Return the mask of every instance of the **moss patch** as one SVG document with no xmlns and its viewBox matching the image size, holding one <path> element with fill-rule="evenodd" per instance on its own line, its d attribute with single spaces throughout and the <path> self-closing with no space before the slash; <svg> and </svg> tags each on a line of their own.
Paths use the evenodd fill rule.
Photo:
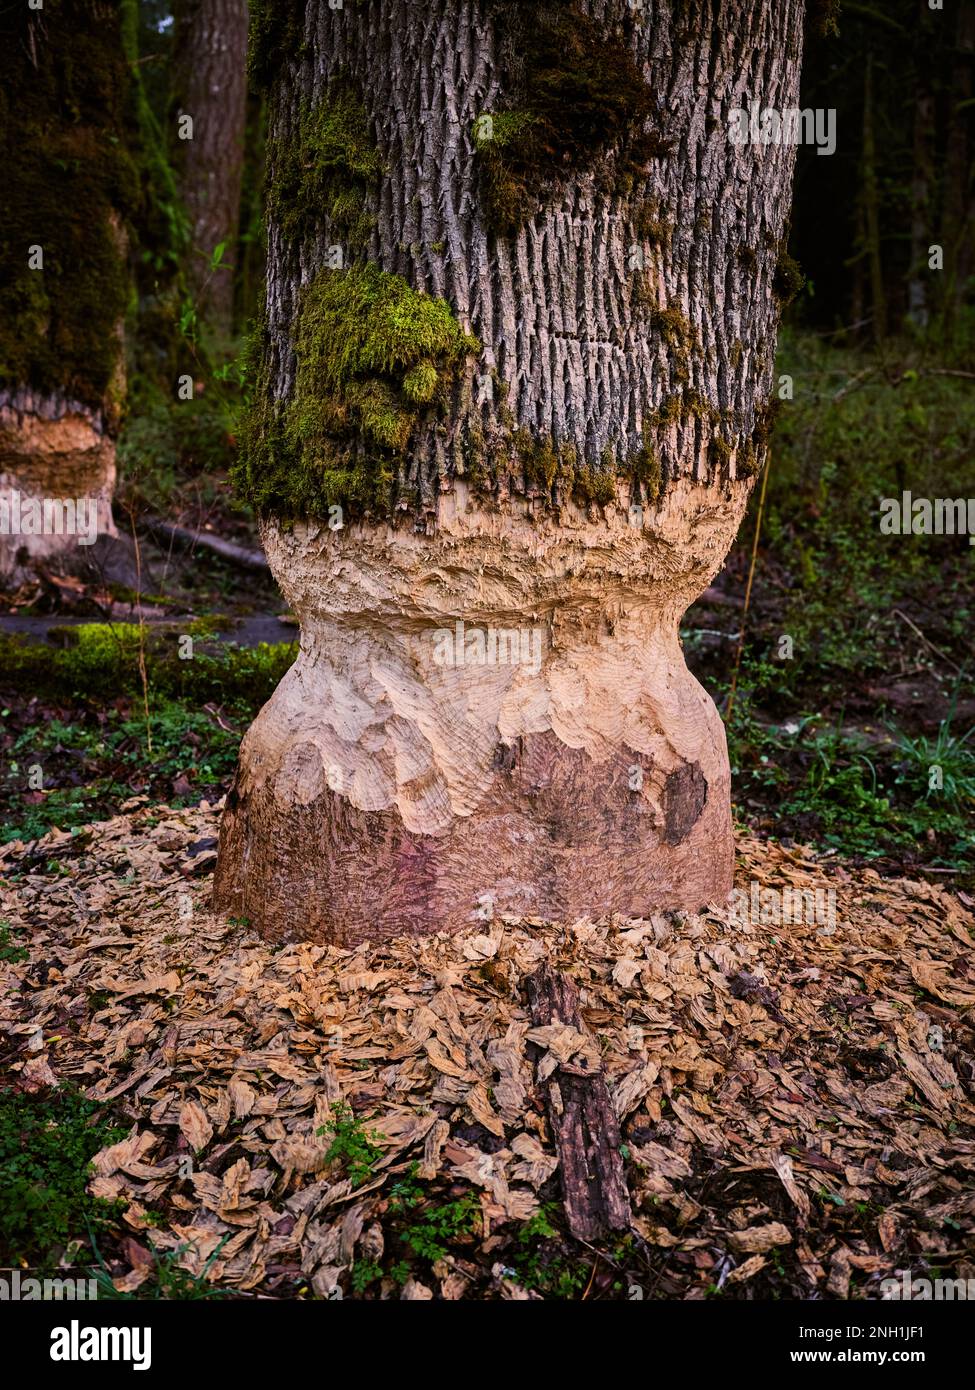
<svg viewBox="0 0 975 1390">
<path fill-rule="evenodd" d="M 635 239 L 647 242 L 652 247 L 664 248 L 668 246 L 672 235 L 672 226 L 668 221 L 660 216 L 658 201 L 652 197 L 640 201 L 631 213 L 631 223 L 632 235 Z"/>
<path fill-rule="evenodd" d="M 357 92 L 345 84 L 333 84 L 326 96 L 314 106 L 302 110 L 297 135 L 289 140 L 274 140 L 269 147 L 269 166 L 272 170 L 267 197 L 268 212 L 288 238 L 296 241 L 320 229 L 323 215 L 328 217 L 332 231 L 351 247 L 361 246 L 368 238 L 375 221 L 365 210 L 365 197 L 382 169 L 369 126 L 367 115 Z"/>
<path fill-rule="evenodd" d="M 51 629 L 51 638 L 62 645 L 32 643 L 19 635 L 0 634 L 0 689 L 29 692 L 32 696 L 66 698 L 80 696 L 99 705 L 122 696 L 141 697 L 140 641 L 144 641 L 147 676 L 151 693 L 191 701 L 198 706 L 212 700 L 252 715 L 268 700 L 296 656 L 296 645 L 289 643 L 242 648 L 229 644 L 216 646 L 211 652 L 198 651 L 190 661 L 179 658 L 178 636 L 195 627 L 150 628 L 141 636 L 137 624 L 92 624 Z M 202 642 L 205 632 L 195 633 Z"/>
<path fill-rule="evenodd" d="M 773 277 L 773 293 L 783 306 L 792 302 L 805 286 L 805 276 L 798 262 L 782 247 L 779 252 Z"/>
<path fill-rule="evenodd" d="M 647 504 L 652 505 L 658 500 L 662 485 L 662 465 L 654 443 L 652 424 L 648 421 L 644 424 L 641 448 L 629 458 L 628 473 L 639 486 L 641 493 Z"/>
<path fill-rule="evenodd" d="M 722 472 L 728 467 L 732 452 L 730 444 L 719 436 L 715 436 L 709 444 L 709 462 L 717 471 Z"/>
<path fill-rule="evenodd" d="M 651 505 L 657 501 L 662 489 L 663 470 L 655 445 L 653 430 L 657 418 L 651 417 L 645 424 L 640 447 L 628 453 L 623 445 L 618 452 L 607 446 L 597 463 L 581 458 L 573 443 L 556 444 L 550 436 L 536 436 L 526 428 L 519 428 L 509 435 L 509 449 L 520 465 L 525 487 L 530 494 L 544 494 L 556 506 L 562 505 L 569 499 L 584 507 L 595 505 L 604 508 L 618 499 L 620 483 L 629 484 L 640 498 Z"/>
<path fill-rule="evenodd" d="M 256 391 L 242 433 L 241 455 L 235 473 L 235 486 L 258 510 L 286 517 L 325 515 L 332 505 L 388 512 L 394 474 L 423 415 L 448 405 L 450 389 L 463 358 L 481 349 L 477 340 L 463 331 L 447 302 L 418 292 L 402 278 L 367 264 L 340 271 L 322 270 L 303 292 L 293 336 L 297 365 L 294 393 L 286 403 L 273 403 L 265 370 L 266 349 L 256 342 Z"/>
<path fill-rule="evenodd" d="M 649 159 L 666 151 L 667 145 L 657 134 L 642 129 L 656 111 L 651 92 L 624 42 L 573 5 L 540 5 L 521 0 L 498 9 L 497 18 L 504 64 L 510 75 L 505 109 L 484 113 L 475 124 L 474 138 L 482 163 L 482 193 L 487 221 L 496 232 L 507 235 L 516 230 L 568 175 L 589 165 L 609 148 L 615 147 L 614 178 L 622 186 L 644 171 Z"/>
<path fill-rule="evenodd" d="M 694 346 L 693 332 L 686 316 L 677 306 L 664 309 L 655 309 L 650 316 L 650 327 L 658 331 L 669 348 L 680 360 L 685 360 Z"/>
<path fill-rule="evenodd" d="M 110 398 L 123 350 L 118 328 L 126 312 L 130 294 L 123 226 L 140 203 L 139 175 L 126 140 L 138 127 L 118 10 L 87 0 L 49 0 L 41 13 L 10 5 L 0 23 L 0 155 L 4 172 L 4 209 L 0 225 L 0 379 L 8 388 L 26 384 L 41 392 L 60 390 L 96 409 L 106 404 L 115 418 L 121 402 Z M 43 247 L 43 269 L 29 269 L 29 247 Z"/>
</svg>

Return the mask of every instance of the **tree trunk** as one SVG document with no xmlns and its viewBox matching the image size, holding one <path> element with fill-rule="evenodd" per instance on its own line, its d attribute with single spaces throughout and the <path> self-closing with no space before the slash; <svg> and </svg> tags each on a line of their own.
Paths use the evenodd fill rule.
<svg viewBox="0 0 975 1390">
<path fill-rule="evenodd" d="M 0 154 L 5 184 L 0 232 L 0 580 L 16 583 L 39 561 L 69 568 L 84 558 L 93 534 L 114 536 L 110 505 L 115 476 L 115 437 L 124 396 L 123 321 L 130 292 L 126 224 L 139 198 L 138 172 L 129 151 L 134 120 L 119 8 L 102 0 L 50 0 L 39 10 L 7 5 L 0 16 Z M 78 501 L 85 505 L 85 523 L 79 524 Z"/>
<path fill-rule="evenodd" d="M 190 220 L 191 253 L 188 274 L 198 308 L 213 327 L 228 336 L 232 329 L 234 279 L 233 265 L 237 247 L 246 119 L 247 0 L 177 0 L 174 9 L 173 85 L 175 104 L 172 152 L 180 193 Z M 180 116 L 192 117 L 192 139 L 181 138 Z M 225 251 L 219 268 L 210 267 L 214 250 L 223 243 Z"/>
<path fill-rule="evenodd" d="M 934 187 L 935 101 L 930 69 L 931 36 L 927 0 L 918 0 L 918 41 L 915 59 L 913 152 L 911 190 L 911 261 L 908 280 L 908 318 L 918 330 L 926 329 L 929 321 L 929 295 L 930 271 L 928 263 L 933 228 L 932 205 Z"/>
<path fill-rule="evenodd" d="M 946 139 L 943 214 L 943 240 L 946 259 L 942 314 L 945 335 L 950 341 L 955 333 L 958 311 L 965 302 L 973 269 L 972 256 L 973 234 L 975 230 L 975 181 L 972 174 L 972 104 L 975 97 L 975 0 L 960 0 L 949 92 L 950 107 Z"/>
<path fill-rule="evenodd" d="M 783 249 L 794 149 L 729 139 L 733 110 L 796 107 L 803 21 L 801 0 L 630 7 L 615 0 L 576 6 L 458 0 L 373 1 L 337 10 L 310 0 L 287 17 L 259 8 L 253 67 L 270 81 L 268 307 L 252 417 L 237 482 L 259 509 L 269 563 L 302 625 L 301 656 L 246 736 L 222 828 L 215 900 L 275 934 L 354 942 L 365 937 L 460 928 L 498 912 L 553 918 L 703 905 L 730 892 L 733 860 L 728 753 L 717 710 L 683 664 L 679 618 L 717 572 L 737 529 L 767 442 L 778 304 L 795 272 Z"/>
<path fill-rule="evenodd" d="M 868 51 L 864 81 L 863 144 L 862 151 L 864 222 L 867 254 L 870 272 L 871 300 L 874 340 L 879 345 L 885 340 L 887 331 L 887 315 L 880 228 L 880 198 L 877 168 L 875 131 L 873 53 Z"/>
</svg>

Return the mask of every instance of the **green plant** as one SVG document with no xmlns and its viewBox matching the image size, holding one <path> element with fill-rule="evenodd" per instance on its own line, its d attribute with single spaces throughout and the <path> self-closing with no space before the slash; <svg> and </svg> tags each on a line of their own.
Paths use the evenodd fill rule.
<svg viewBox="0 0 975 1390">
<path fill-rule="evenodd" d="M 388 1207 L 389 1215 L 397 1221 L 397 1236 L 414 1255 L 433 1262 L 446 1256 L 457 1239 L 473 1234 L 479 1215 L 479 1202 L 476 1194 L 471 1192 L 447 1202 L 434 1202 L 429 1199 L 428 1191 L 417 1177 L 418 1165 L 413 1163 L 406 1176 L 392 1187 Z"/>
<path fill-rule="evenodd" d="M 215 1287 L 207 1281 L 209 1272 L 230 1237 L 225 1234 L 198 1274 L 192 1274 L 177 1263 L 190 1247 L 185 1244 L 173 1250 L 160 1251 L 150 1242 L 149 1247 L 152 1259 L 151 1268 L 147 1278 L 133 1292 L 119 1292 L 94 1240 L 92 1241 L 99 1267 L 93 1271 L 98 1288 L 99 1298 L 120 1301 L 144 1301 L 148 1300 L 183 1301 L 217 1300 L 226 1297 L 225 1291 Z"/>
<path fill-rule="evenodd" d="M 0 922 L 0 963 L 19 963 L 29 959 L 29 952 L 25 947 L 12 942 L 12 932 L 23 935 L 23 929 L 12 929 L 7 921 Z"/>
<path fill-rule="evenodd" d="M 551 1219 L 554 1215 L 554 1204 L 546 1204 L 519 1228 L 514 1239 L 514 1252 L 510 1258 L 519 1283 L 527 1289 L 536 1290 L 554 1299 L 563 1301 L 577 1298 L 584 1288 L 590 1271 L 583 1265 L 568 1258 L 559 1238 L 559 1233 Z"/>
<path fill-rule="evenodd" d="M 205 789 L 224 786 L 233 774 L 240 736 L 205 712 L 169 699 L 154 699 L 148 724 L 152 739 L 152 760 L 147 762 L 146 721 L 135 714 L 109 710 L 100 723 L 97 716 L 68 723 L 56 718 L 23 732 L 10 744 L 10 756 L 0 780 L 0 807 L 5 813 L 0 830 L 0 843 L 15 839 L 32 841 L 55 825 L 74 829 L 99 818 L 137 790 L 152 792 L 154 799 L 179 805 L 198 799 Z M 37 761 L 45 768 L 45 791 L 37 801 L 24 798 L 24 766 Z M 179 778 L 187 791 L 173 792 Z"/>
<path fill-rule="evenodd" d="M 326 1154 L 326 1161 L 338 1163 L 344 1168 L 353 1188 L 361 1186 L 372 1176 L 375 1165 L 382 1156 L 382 1136 L 365 1130 L 363 1121 L 353 1113 L 347 1103 L 339 1101 L 332 1104 L 331 1108 L 333 1119 L 330 1126 L 322 1126 L 315 1132 L 320 1136 L 331 1133 L 332 1139 Z"/>
<path fill-rule="evenodd" d="M 975 734 L 975 726 L 962 736 L 952 734 L 950 715 L 939 724 L 937 735 L 932 739 L 922 735 L 914 738 L 901 734 L 896 736 L 896 747 L 901 759 L 901 769 L 897 782 L 916 791 L 919 786 L 925 788 L 924 795 L 926 800 L 936 797 L 955 807 L 975 801 L 975 749 L 971 742 Z M 940 776 L 932 779 L 932 769 L 938 769 Z"/>
<path fill-rule="evenodd" d="M 123 1139 L 126 1129 L 114 1125 L 106 1108 L 88 1099 L 73 1087 L 59 1086 L 44 1093 L 30 1095 L 8 1088 L 0 1091 L 0 1247 L 8 1260 L 42 1269 L 55 1265 L 73 1242 L 84 1240 L 87 1233 L 110 1230 L 117 1222 L 121 1207 L 87 1193 L 92 1157 L 102 1148 Z"/>
<path fill-rule="evenodd" d="M 366 1260 L 360 1260 L 354 1264 L 351 1274 L 351 1285 L 354 1292 L 358 1294 L 362 1293 L 373 1283 L 382 1277 L 383 1270 L 377 1262 Z"/>
</svg>

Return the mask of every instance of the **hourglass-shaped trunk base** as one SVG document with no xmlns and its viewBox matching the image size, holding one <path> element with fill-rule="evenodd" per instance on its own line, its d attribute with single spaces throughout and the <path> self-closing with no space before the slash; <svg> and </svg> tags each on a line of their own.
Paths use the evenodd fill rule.
<svg viewBox="0 0 975 1390">
<path fill-rule="evenodd" d="M 726 899 L 732 885 L 733 854 L 729 769 L 723 725 L 709 697 L 686 669 L 678 637 L 678 619 L 718 567 L 740 519 L 744 487 L 720 494 L 686 485 L 661 514 L 636 527 L 621 506 L 605 521 L 513 517 L 451 505 L 433 538 L 388 528 L 265 528 L 269 561 L 302 623 L 301 655 L 247 734 L 222 825 L 214 903 L 247 918 L 268 936 L 354 943 L 364 939 L 461 929 L 502 914 L 558 920 L 615 913 L 638 917 L 660 908 L 696 909 Z"/>
</svg>

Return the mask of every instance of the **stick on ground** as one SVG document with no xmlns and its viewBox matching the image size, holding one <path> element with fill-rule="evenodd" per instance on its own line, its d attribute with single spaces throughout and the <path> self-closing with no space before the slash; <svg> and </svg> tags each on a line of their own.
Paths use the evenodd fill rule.
<svg viewBox="0 0 975 1390">
<path fill-rule="evenodd" d="M 591 1241 L 609 1232 L 630 1229 L 631 1211 L 620 1150 L 621 1136 L 604 1075 L 563 1064 L 557 1068 L 545 1084 L 548 1117 L 559 1156 L 564 1205 L 570 1231 L 578 1239 Z M 535 1026 L 563 1023 L 584 1032 L 585 1026 L 579 1011 L 577 990 L 566 976 L 543 964 L 526 981 Z"/>
</svg>

